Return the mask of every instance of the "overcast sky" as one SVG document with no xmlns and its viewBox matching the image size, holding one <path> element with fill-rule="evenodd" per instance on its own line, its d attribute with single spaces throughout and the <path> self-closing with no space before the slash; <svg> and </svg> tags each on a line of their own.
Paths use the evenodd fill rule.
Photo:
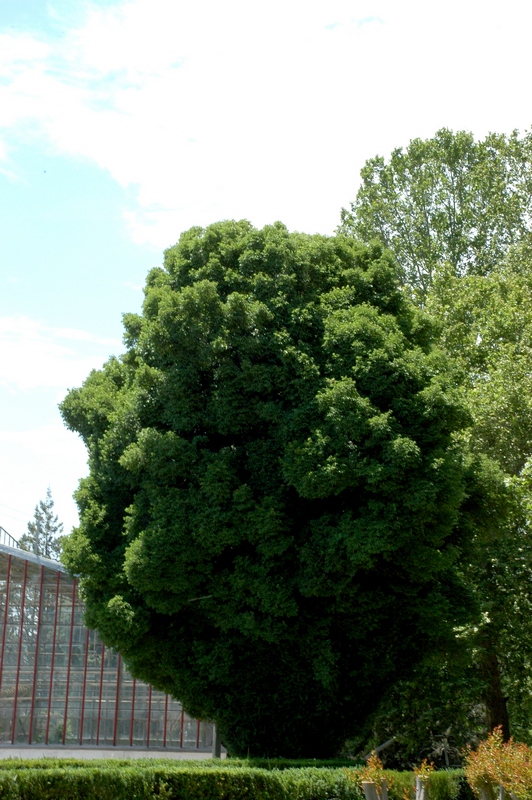
<svg viewBox="0 0 532 800">
<path fill-rule="evenodd" d="M 122 350 L 121 314 L 140 309 L 144 276 L 185 228 L 227 218 L 246 218 L 258 226 L 280 219 L 292 229 L 333 234 L 341 211 L 357 193 L 359 171 L 366 159 L 445 128 L 472 130 L 477 135 L 528 129 L 532 122 L 530 39 L 532 32 L 532 6 L 519 2 L 378 0 L 148 0 L 79 2 L 74 0 L 0 0 L 0 525 L 18 538 L 49 485 L 67 532 L 78 521 L 72 493 L 86 469 L 85 450 L 76 436 L 64 429 L 56 407 L 69 387 L 79 386 L 90 370 Z"/>
</svg>

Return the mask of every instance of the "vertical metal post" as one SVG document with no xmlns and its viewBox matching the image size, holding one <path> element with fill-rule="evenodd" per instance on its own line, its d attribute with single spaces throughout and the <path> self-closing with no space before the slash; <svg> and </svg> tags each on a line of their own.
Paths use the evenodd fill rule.
<svg viewBox="0 0 532 800">
<path fill-rule="evenodd" d="M 28 737 L 28 744 L 32 744 L 35 704 L 36 690 L 38 674 L 39 649 L 42 620 L 43 587 L 44 579 L 44 567 L 41 564 L 39 590 L 39 596 L 35 653 L 33 679 Z"/>
<path fill-rule="evenodd" d="M 101 666 L 100 675 L 99 700 L 98 706 L 97 725 L 97 731 L 96 744 L 99 745 L 100 731 L 101 714 L 102 702 L 103 682 L 104 672 L 105 650 L 105 646 L 102 642 Z"/>
<path fill-rule="evenodd" d="M 200 743 L 200 731 L 201 721 L 199 720 L 197 721 L 196 732 L 196 748 L 199 749 Z"/>
<path fill-rule="evenodd" d="M 148 700 L 147 726 L 147 742 L 146 746 L 149 747 L 150 745 L 150 739 L 151 717 L 152 693 L 152 684 L 149 685 Z"/>
<path fill-rule="evenodd" d="M 182 706 L 181 708 L 180 723 L 180 741 L 179 745 L 181 749 L 183 747 L 184 729 L 184 710 Z"/>
<path fill-rule="evenodd" d="M 58 570 L 57 575 L 55 601 L 54 622 L 52 648 L 50 672 L 49 694 L 48 699 L 47 719 L 45 737 L 45 744 L 48 744 L 52 701 L 55 658 L 57 630 L 60 584 L 61 574 Z"/>
<path fill-rule="evenodd" d="M 65 705 L 63 726 L 62 739 L 62 743 L 64 746 L 66 739 L 68 715 L 69 695 L 69 690 L 71 669 L 73 642 L 73 634 L 75 618 L 75 607 L 76 585 L 76 581 L 74 578 L 73 582 L 71 612 L 70 630 L 66 680 L 65 695 Z"/>
<path fill-rule="evenodd" d="M 212 754 L 212 758 L 221 758 L 221 740 L 217 725 L 213 725 L 213 731 Z"/>
<path fill-rule="evenodd" d="M 5 657 L 5 649 L 6 635 L 9 612 L 9 601 L 10 585 L 11 569 L 12 555 L 8 555 L 6 586 L 6 594 L 4 616 L 2 634 L 2 651 L 0 655 L 0 689 L 2 682 L 2 676 Z"/>
<path fill-rule="evenodd" d="M 80 729 L 79 727 L 79 741 L 80 747 L 83 743 L 83 733 L 85 710 L 88 665 L 89 647 L 89 638 L 90 632 L 88 628 L 86 629 L 85 644 L 84 665 L 83 678 L 81 702 Z"/>
<path fill-rule="evenodd" d="M 118 653 L 117 674 L 117 681 L 115 703 L 115 709 L 113 727 L 113 746 L 116 746 L 117 736 L 118 721 L 120 701 L 121 679 L 121 657 Z"/>
<path fill-rule="evenodd" d="M 136 680 L 134 677 L 133 681 L 132 692 L 131 718 L 130 723 L 130 746 L 134 745 L 133 744 L 134 728 L 134 718 L 135 704 L 136 684 Z"/>
<path fill-rule="evenodd" d="M 166 694 L 165 697 L 164 723 L 163 732 L 163 747 L 166 748 L 167 732 L 168 707 L 168 700 L 169 702 L 168 694 Z"/>
<path fill-rule="evenodd" d="M 19 640 L 16 677 L 14 695 L 11 744 L 15 744 L 16 722 L 16 717 L 18 698 L 22 649 L 25 600 L 27 579 L 28 561 L 25 560 L 22 592 L 21 599 L 20 624 L 19 633 Z"/>
</svg>

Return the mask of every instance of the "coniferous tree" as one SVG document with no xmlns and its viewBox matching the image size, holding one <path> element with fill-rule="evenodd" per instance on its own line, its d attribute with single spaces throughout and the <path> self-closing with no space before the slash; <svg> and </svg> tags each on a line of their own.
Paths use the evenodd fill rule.
<svg viewBox="0 0 532 800">
<path fill-rule="evenodd" d="M 81 435 L 89 450 L 91 472 L 76 491 L 81 523 L 65 541 L 64 564 L 79 578 L 86 605 L 86 623 L 121 653 L 131 673 L 180 699 L 191 715 L 214 720 L 231 754 L 318 758 L 334 754 L 372 712 L 392 680 L 407 676 L 427 652 L 441 652 L 454 638 L 454 628 L 471 620 L 470 595 L 454 565 L 470 538 L 478 476 L 458 433 L 470 422 L 455 394 L 450 364 L 432 344 L 430 322 L 407 301 L 396 282 L 394 261 L 380 247 L 364 247 L 348 238 L 291 234 L 279 223 L 259 231 L 246 222 L 225 222 L 189 231 L 166 253 L 164 267 L 149 273 L 143 315 L 125 315 L 127 353 L 90 374 L 82 388 L 71 391 L 61 406 L 67 426 Z"/>
<path fill-rule="evenodd" d="M 62 549 L 62 542 L 63 524 L 58 521 L 58 516 L 54 514 L 54 502 L 52 498 L 50 486 L 47 488 L 46 500 L 42 500 L 36 505 L 33 520 L 28 522 L 27 531 L 19 540 L 19 545 L 23 550 L 32 551 L 37 555 L 58 560 Z"/>
</svg>

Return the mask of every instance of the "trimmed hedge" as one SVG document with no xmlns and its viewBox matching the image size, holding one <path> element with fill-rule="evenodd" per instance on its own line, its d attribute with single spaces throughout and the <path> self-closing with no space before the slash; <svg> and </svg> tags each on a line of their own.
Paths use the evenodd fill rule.
<svg viewBox="0 0 532 800">
<path fill-rule="evenodd" d="M 257 768 L 269 770 L 281 770 L 299 768 L 318 768 L 322 769 L 341 768 L 354 768 L 358 764 L 351 759 L 320 760 L 310 759 L 299 760 L 277 759 L 232 759 L 215 760 L 208 758 L 197 760 L 192 760 L 165 758 L 152 758 L 98 759 L 93 761 L 85 759 L 54 757 L 42 757 L 38 759 L 26 759 L 14 758 L 6 760 L 0 760 L 0 769 L 13 769 L 30 768 L 35 769 L 64 768 L 82 768 L 97 764 L 100 769 L 131 767 L 155 767 L 175 769 L 209 769 L 222 767 L 226 769 L 241 768 Z"/>
<path fill-rule="evenodd" d="M 180 767 L 120 766 L 114 770 L 110 764 L 84 766 L 47 768 L 41 763 L 37 769 L 28 767 L 27 763 L 23 766 L 0 769 L 0 797 L 4 800 L 118 800 L 151 800 L 157 798 L 168 800 L 296 800 L 362 800 L 362 794 L 357 784 L 348 781 L 343 769 L 323 769 L 317 768 L 272 770 L 244 767 Z"/>
<path fill-rule="evenodd" d="M 72 759 L 43 759 L 29 761 L 16 759 L 0 762 L 0 798 L 7 800 L 284 800 L 363 800 L 363 794 L 358 781 L 356 768 L 334 768 L 321 766 L 295 767 L 285 762 L 281 765 L 269 763 L 270 768 L 251 766 L 247 762 L 230 760 L 222 765 L 217 761 L 185 762 L 166 760 L 119 761 L 110 759 L 90 762 Z M 431 773 L 429 781 L 429 800 L 470 800 L 463 793 L 463 773 L 458 770 Z M 413 798 L 415 781 L 413 773 L 386 771 L 390 800 L 403 800 L 407 797 Z"/>
<path fill-rule="evenodd" d="M 445 770 L 431 772 L 428 780 L 429 796 L 430 800 L 458 800 L 461 789 L 462 770 Z M 415 797 L 415 776 L 413 772 L 405 772 L 386 770 L 385 772 L 390 800 L 402 800 L 406 797 Z"/>
</svg>

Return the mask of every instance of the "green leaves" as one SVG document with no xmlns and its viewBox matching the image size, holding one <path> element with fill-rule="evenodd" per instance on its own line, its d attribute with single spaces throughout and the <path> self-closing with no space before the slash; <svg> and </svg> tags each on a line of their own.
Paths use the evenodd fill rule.
<svg viewBox="0 0 532 800">
<path fill-rule="evenodd" d="M 189 231 L 165 255 L 165 268 L 149 274 L 143 315 L 125 317 L 127 353 L 92 376 L 62 404 L 66 423 L 83 435 L 89 449 L 91 474 L 78 491 L 82 522 L 67 551 L 67 566 L 81 576 L 89 615 L 107 643 L 119 648 L 133 673 L 177 695 L 193 714 L 216 720 L 236 753 L 320 755 L 333 752 L 375 704 L 392 676 L 408 671 L 422 649 L 437 646 L 451 633 L 454 610 L 446 592 L 464 533 L 457 523 L 464 494 L 464 460 L 454 438 L 468 419 L 452 391 L 446 358 L 432 349 L 429 323 L 401 295 L 391 258 L 377 246 L 365 247 L 342 236 L 331 238 L 290 233 L 279 223 L 259 231 L 246 222 L 228 222 Z M 428 611 L 444 593 L 447 612 L 438 623 Z"/>
<path fill-rule="evenodd" d="M 413 139 L 405 150 L 399 148 L 393 151 L 388 162 L 381 156 L 368 160 L 361 171 L 362 183 L 350 211 L 342 210 L 341 230 L 365 241 L 377 239 L 390 248 L 396 257 L 405 282 L 423 299 L 431 287 L 436 266 L 449 262 L 455 275 L 486 274 L 499 262 L 509 249 L 529 231 L 532 206 L 532 135 L 528 133 L 521 137 L 515 130 L 509 137 L 490 133 L 484 141 L 476 142 L 472 134 L 464 131 L 454 133 L 444 127 L 430 140 Z"/>
</svg>

